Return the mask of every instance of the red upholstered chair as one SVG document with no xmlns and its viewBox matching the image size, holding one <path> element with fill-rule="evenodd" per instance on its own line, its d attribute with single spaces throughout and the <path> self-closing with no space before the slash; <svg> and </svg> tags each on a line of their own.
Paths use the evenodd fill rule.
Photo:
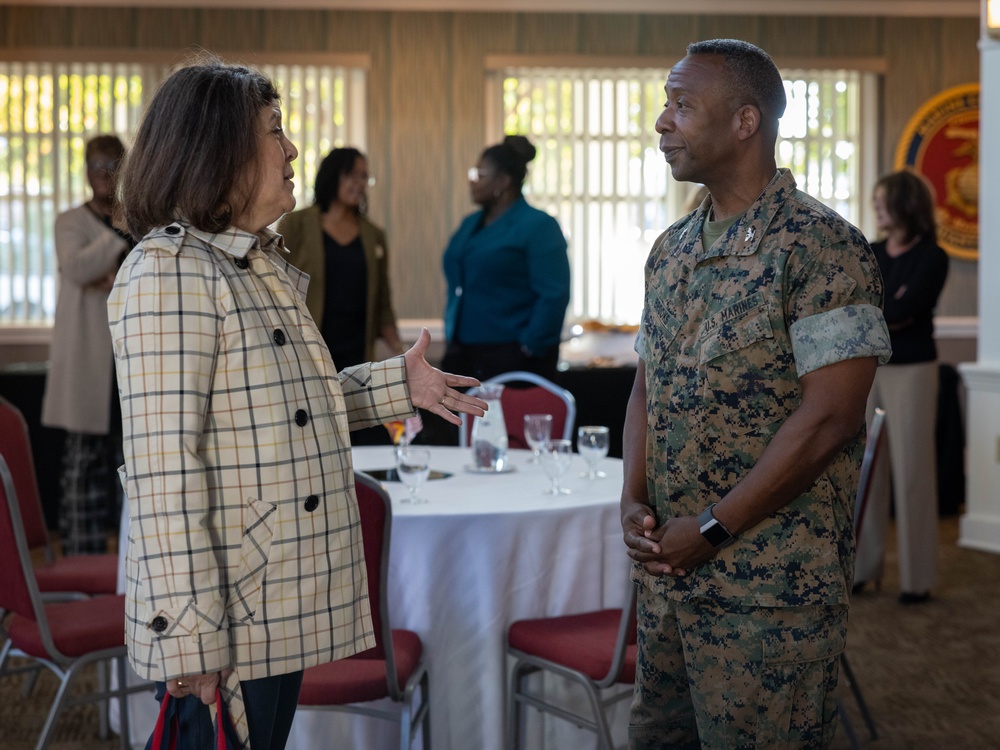
<svg viewBox="0 0 1000 750">
<path fill-rule="evenodd" d="M 85 595 L 114 594 L 117 589 L 118 556 L 114 554 L 55 556 L 49 538 L 40 500 L 27 424 L 21 412 L 11 403 L 0 397 L 0 453 L 7 461 L 19 502 L 25 536 L 29 549 L 42 548 L 45 562 L 34 567 L 38 588 L 43 594 L 60 593 L 76 593 Z"/>
<path fill-rule="evenodd" d="M 615 750 L 605 712 L 608 706 L 631 696 L 630 691 L 618 691 L 602 698 L 601 691 L 614 685 L 634 683 L 636 668 L 636 585 L 629 582 L 626 603 L 622 609 L 609 609 L 573 615 L 516 621 L 509 627 L 506 653 L 515 658 L 508 705 L 507 749 L 520 749 L 523 718 L 522 704 L 556 716 L 596 733 L 600 750 Z M 529 688 L 526 677 L 539 671 L 552 673 L 583 686 L 590 704 L 591 716 L 585 716 L 565 706 L 554 703 L 542 694 Z"/>
<path fill-rule="evenodd" d="M 392 511 L 390 498 L 382 486 L 368 475 L 355 471 L 355 486 L 360 512 L 371 611 L 377 647 L 351 657 L 305 670 L 298 706 L 304 709 L 325 709 L 357 713 L 398 722 L 401 726 L 400 747 L 404 750 L 411 747 L 414 736 L 422 729 L 423 750 L 430 749 L 429 684 L 427 671 L 422 659 L 422 643 L 418 635 L 411 631 L 391 629 L 387 599 L 387 582 Z M 399 711 L 363 704 L 388 697 L 401 705 Z"/>
<path fill-rule="evenodd" d="M 40 666 L 47 668 L 59 678 L 61 683 L 36 746 L 40 750 L 48 746 L 60 715 L 66 707 L 99 700 L 105 702 L 102 726 L 106 726 L 107 698 L 124 699 L 127 694 L 152 689 L 148 684 L 128 686 L 126 679 L 125 614 L 125 597 L 120 595 L 99 596 L 61 603 L 44 604 L 33 571 L 14 483 L 6 461 L 0 455 L 0 571 L 0 608 L 7 611 L 6 632 L 7 638 L 0 649 L 0 676 L 36 670 Z M 83 668 L 95 663 L 106 665 L 116 660 L 119 687 L 80 696 L 70 695 L 74 680 Z M 129 747 L 128 711 L 121 711 L 121 747 L 125 750 Z M 11 667 L 10 656 L 26 657 L 34 663 L 21 667 Z"/>
<path fill-rule="evenodd" d="M 569 391 L 534 373 L 523 371 L 512 371 L 488 379 L 485 383 L 509 384 L 514 383 L 529 383 L 529 387 L 508 387 L 504 389 L 501 400 L 508 433 L 509 447 L 514 448 L 529 448 L 524 436 L 524 414 L 548 413 L 552 415 L 552 437 L 572 440 L 576 416 L 576 404 L 574 396 Z M 463 423 L 459 433 L 461 447 L 468 447 L 471 432 L 472 420 L 468 415 L 462 414 Z M 478 389 L 473 388 L 468 392 L 475 394 Z"/>
<path fill-rule="evenodd" d="M 872 487 L 875 466 L 885 451 L 885 409 L 876 408 L 868 434 L 859 477 L 859 483 L 855 501 L 854 520 L 855 546 L 860 539 L 864 519 Z M 850 689 L 873 741 L 877 739 L 876 727 L 855 675 L 844 651 L 841 655 L 840 663 Z M 852 748 L 859 748 L 860 744 L 855 731 L 842 703 L 838 700 L 838 709 L 844 729 Z"/>
</svg>

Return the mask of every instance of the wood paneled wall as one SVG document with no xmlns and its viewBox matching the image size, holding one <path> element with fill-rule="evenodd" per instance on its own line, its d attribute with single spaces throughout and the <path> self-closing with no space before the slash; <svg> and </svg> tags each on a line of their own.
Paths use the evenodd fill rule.
<svg viewBox="0 0 1000 750">
<path fill-rule="evenodd" d="M 910 116 L 921 104 L 943 88 L 979 80 L 978 20 L 965 18 L 809 17 L 522 13 L 406 13 L 402 12 L 87 8 L 1 6 L 0 43 L 6 48 L 184 49 L 195 45 L 218 51 L 364 53 L 370 55 L 369 100 L 369 156 L 379 180 L 371 195 L 371 217 L 387 228 L 393 260 L 392 278 L 398 314 L 408 318 L 439 317 L 445 294 L 439 259 L 450 233 L 470 209 L 465 173 L 485 145 L 484 59 L 488 55 L 655 55 L 677 60 L 690 40 L 732 35 L 759 44 L 777 58 L 881 58 L 887 66 L 880 93 L 881 119 L 879 173 L 891 168 L 897 140 Z M 953 260 L 951 274 L 938 312 L 945 315 L 976 315 L 976 263 Z"/>
</svg>

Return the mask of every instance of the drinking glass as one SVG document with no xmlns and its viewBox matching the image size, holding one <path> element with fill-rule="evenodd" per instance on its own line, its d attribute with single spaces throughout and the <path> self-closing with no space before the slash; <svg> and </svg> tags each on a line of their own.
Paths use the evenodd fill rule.
<svg viewBox="0 0 1000 750">
<path fill-rule="evenodd" d="M 542 447 L 551 437 L 552 422 L 553 418 L 551 414 L 525 414 L 524 419 L 524 434 L 526 442 L 532 451 L 532 455 L 528 462 L 533 464 L 538 463 Z"/>
<path fill-rule="evenodd" d="M 567 472 L 572 462 L 572 441 L 559 439 L 546 441 L 541 449 L 540 462 L 545 472 L 551 480 L 551 486 L 544 494 L 556 495 L 569 494 L 570 490 L 559 485 L 559 478 Z"/>
<path fill-rule="evenodd" d="M 430 451 L 426 449 L 407 447 L 400 447 L 396 452 L 396 467 L 399 478 L 408 487 L 408 495 L 400 502 L 407 503 L 424 503 L 428 501 L 417 494 L 419 487 L 428 479 L 430 471 Z"/>
<path fill-rule="evenodd" d="M 596 463 L 608 455 L 609 449 L 609 428 L 605 426 L 580 426 L 577 432 L 577 450 L 587 463 L 588 467 L 587 471 L 580 476 L 592 480 L 607 476 L 604 472 L 596 470 Z"/>
</svg>

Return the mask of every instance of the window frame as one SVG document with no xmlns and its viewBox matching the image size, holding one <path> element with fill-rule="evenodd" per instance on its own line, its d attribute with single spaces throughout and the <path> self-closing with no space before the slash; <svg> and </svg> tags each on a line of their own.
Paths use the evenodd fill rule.
<svg viewBox="0 0 1000 750">
<path fill-rule="evenodd" d="M 321 66 L 343 69 L 350 82 L 345 93 L 343 140 L 363 150 L 367 150 L 368 128 L 368 91 L 372 56 L 366 53 L 324 53 L 252 52 L 215 49 L 212 54 L 226 61 L 262 68 Z M 157 87 L 173 68 L 197 59 L 198 51 L 169 49 L 152 51 L 115 49 L 21 48 L 12 47 L 0 51 L 0 62 L 7 64 L 31 64 L 89 66 L 136 65 L 153 71 L 151 86 L 144 74 L 141 98 L 143 111 Z M 0 345 L 44 346 L 50 343 L 54 320 L 6 322 L 0 319 Z M 297 184 L 307 201 L 311 201 L 312 184 L 319 157 L 309 173 L 303 173 Z M 62 199 L 57 193 L 54 197 L 56 216 L 76 204 L 76 196 Z M 283 110 L 290 110 L 289 92 L 280 89 Z M 30 251 L 37 243 L 26 240 L 15 251 Z M 62 132 L 60 140 L 83 135 L 56 127 Z M 135 133 L 118 133 L 128 145 Z M 54 273 L 55 296 L 58 300 L 58 269 Z M 297 142 L 301 153 L 305 150 Z M 160 76 L 154 75 L 158 67 Z"/>
<path fill-rule="evenodd" d="M 875 221 L 869 197 L 879 173 L 878 158 L 880 138 L 878 112 L 881 81 L 889 66 L 883 58 L 777 58 L 774 63 L 785 75 L 785 71 L 850 71 L 859 73 L 857 157 L 858 177 L 857 226 L 867 237 L 875 235 Z M 667 72 L 681 57 L 667 58 L 654 56 L 499 55 L 485 57 L 485 143 L 496 143 L 502 141 L 504 134 L 503 87 L 507 72 L 513 69 L 568 69 L 574 72 L 587 69 L 644 69 L 661 69 L 665 82 Z M 652 121 L 648 124 L 650 143 L 655 143 L 656 137 Z M 569 311 L 566 322 L 577 322 L 577 318 Z M 586 264 L 594 262 L 584 258 Z"/>
</svg>

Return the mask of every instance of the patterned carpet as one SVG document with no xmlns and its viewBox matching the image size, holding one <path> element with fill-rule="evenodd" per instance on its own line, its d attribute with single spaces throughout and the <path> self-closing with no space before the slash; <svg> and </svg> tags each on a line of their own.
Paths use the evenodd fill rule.
<svg viewBox="0 0 1000 750">
<path fill-rule="evenodd" d="M 971 551 L 957 547 L 958 519 L 944 519 L 941 526 L 941 585 L 930 602 L 908 606 L 899 605 L 894 540 L 890 540 L 885 579 L 880 590 L 857 594 L 852 606 L 848 656 L 876 722 L 879 739 L 871 743 L 864 732 L 864 725 L 846 688 L 842 688 L 844 704 L 865 747 L 881 750 L 977 750 L 1000 747 L 1000 555 Z M 29 699 L 21 696 L 21 679 L 7 676 L 0 681 L 0 747 L 4 750 L 32 750 L 57 686 L 55 678 L 45 673 Z M 97 739 L 97 709 L 93 705 L 71 709 L 60 722 L 53 750 L 116 750 L 118 738 L 103 742 Z M 850 745 L 841 727 L 833 749 L 846 750 Z"/>
</svg>

